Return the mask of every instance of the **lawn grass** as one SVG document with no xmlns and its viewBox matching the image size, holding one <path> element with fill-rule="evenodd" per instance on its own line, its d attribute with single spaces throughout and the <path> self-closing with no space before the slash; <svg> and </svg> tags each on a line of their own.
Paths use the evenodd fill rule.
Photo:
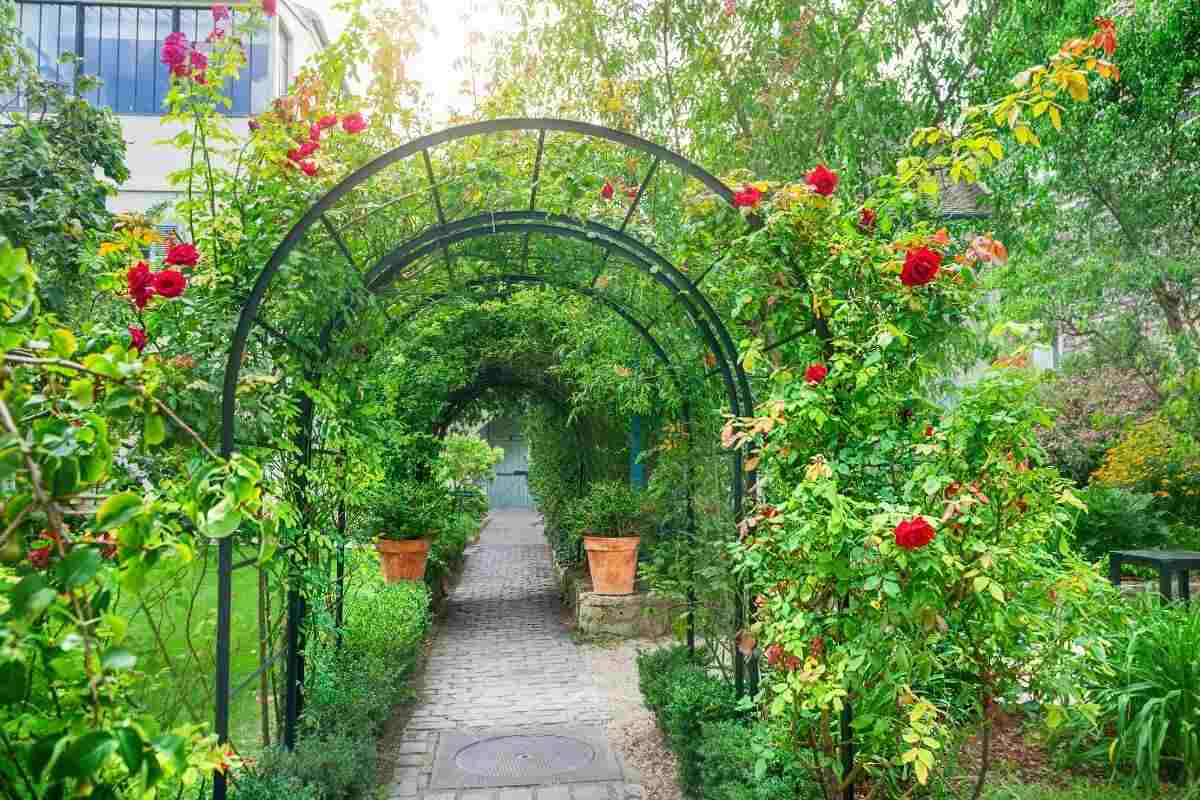
<svg viewBox="0 0 1200 800">
<path fill-rule="evenodd" d="M 216 547 L 212 547 L 187 564 L 172 560 L 152 570 L 143 596 L 124 594 L 118 608 L 131 619 L 125 646 L 138 655 L 138 669 L 144 676 L 138 691 L 142 703 L 165 726 L 194 722 L 213 723 L 217 605 Z M 231 653 L 231 684 L 235 689 L 259 668 L 257 592 L 257 572 L 252 566 L 234 571 L 232 578 Z M 230 737 L 239 752 L 252 753 L 261 748 L 257 678 L 232 697 L 230 708 Z M 272 614 L 277 617 L 283 606 L 279 597 L 272 597 Z"/>
<path fill-rule="evenodd" d="M 1147 791 L 1085 781 L 1078 781 L 1064 787 L 1035 784 L 1005 783 L 987 788 L 982 795 L 983 800 L 1147 800 L 1152 797 L 1158 800 L 1200 800 L 1200 787 L 1189 788 L 1183 787 L 1174 788 L 1165 786 L 1155 790 Z"/>
</svg>

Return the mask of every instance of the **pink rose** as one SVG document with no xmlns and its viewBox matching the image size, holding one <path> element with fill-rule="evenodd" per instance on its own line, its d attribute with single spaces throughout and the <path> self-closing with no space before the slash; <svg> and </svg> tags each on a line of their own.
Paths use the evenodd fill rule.
<svg viewBox="0 0 1200 800">
<path fill-rule="evenodd" d="M 366 127 L 366 122 L 360 112 L 355 112 L 343 118 L 342 123 L 343 128 L 347 133 L 354 134 L 361 133 Z"/>
</svg>

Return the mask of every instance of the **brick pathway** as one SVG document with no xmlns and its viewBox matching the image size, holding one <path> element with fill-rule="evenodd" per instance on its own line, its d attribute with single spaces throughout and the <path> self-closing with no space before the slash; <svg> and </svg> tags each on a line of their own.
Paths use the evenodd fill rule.
<svg viewBox="0 0 1200 800">
<path fill-rule="evenodd" d="M 468 550 L 463 576 L 448 602 L 446 617 L 439 626 L 419 691 L 419 698 L 404 733 L 389 797 L 435 800 L 631 800 L 642 797 L 640 786 L 627 782 L 571 783 L 533 787 L 452 790 L 429 788 L 440 735 L 453 731 L 476 734 L 536 729 L 541 733 L 554 729 L 602 728 L 611 717 L 586 661 L 562 622 L 560 594 L 537 513 L 523 509 L 495 509 L 478 545 Z"/>
</svg>

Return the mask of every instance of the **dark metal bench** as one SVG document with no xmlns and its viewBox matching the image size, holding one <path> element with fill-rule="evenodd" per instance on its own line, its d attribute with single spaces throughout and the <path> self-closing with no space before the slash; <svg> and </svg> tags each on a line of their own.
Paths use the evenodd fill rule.
<svg viewBox="0 0 1200 800">
<path fill-rule="evenodd" d="M 1191 551 L 1143 550 L 1121 550 L 1110 553 L 1109 577 L 1114 586 L 1120 587 L 1123 564 L 1128 563 L 1151 566 L 1159 571 L 1159 590 L 1165 600 L 1172 600 L 1172 576 L 1177 575 L 1178 597 L 1185 602 L 1190 601 L 1190 570 L 1200 570 L 1200 552 Z"/>
</svg>

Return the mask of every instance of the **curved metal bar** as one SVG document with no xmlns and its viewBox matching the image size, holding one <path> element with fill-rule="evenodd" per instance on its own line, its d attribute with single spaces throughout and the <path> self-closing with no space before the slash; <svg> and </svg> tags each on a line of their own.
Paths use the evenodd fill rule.
<svg viewBox="0 0 1200 800">
<path fill-rule="evenodd" d="M 421 137 L 384 154 L 349 175 L 316 202 L 287 233 L 260 272 L 241 309 L 231 340 L 222 389 L 222 428 L 220 451 L 226 458 L 235 450 L 237 386 L 250 332 L 272 280 L 314 224 L 330 225 L 324 215 L 351 191 L 391 165 L 436 146 L 469 137 L 511 131 L 539 131 L 542 140 L 547 130 L 574 133 L 627 146 L 675 167 L 703 184 L 729 204 L 734 192 L 706 170 L 683 157 L 641 137 L 591 124 L 564 120 L 531 118 L 494 120 L 459 126 Z M 515 229 L 595 242 L 599 237 L 607 253 L 616 252 L 665 286 L 679 299 L 721 366 L 731 411 L 739 415 L 753 409 L 753 397 L 727 328 L 698 287 L 666 259 L 626 233 L 596 223 L 545 219 L 537 221 L 527 218 L 523 223 L 513 220 Z M 221 742 L 228 740 L 228 717 L 230 642 L 232 542 L 227 538 L 219 543 L 217 664 L 216 669 L 216 731 Z M 327 324 L 321 335 L 322 352 L 326 352 L 334 332 L 342 327 L 354 305 L 353 300 Z M 737 452 L 732 487 L 735 514 L 740 517 L 743 491 L 741 459 Z M 640 321 L 623 313 L 622 317 L 639 331 L 662 359 L 667 356 Z M 433 236 L 446 248 L 458 234 L 446 235 L 456 222 L 437 225 Z M 216 776 L 213 789 L 214 800 L 224 800 L 226 788 L 225 776 Z M 379 263 L 369 275 L 371 286 L 389 267 Z M 736 657 L 738 692 L 742 689 L 742 657 Z M 468 230 L 461 240 L 485 234 Z M 344 245 L 339 232 L 330 230 L 340 247 Z M 610 300 L 599 295 L 594 298 L 608 305 Z M 400 246 L 414 249 L 412 242 Z M 311 431 L 312 416 L 306 420 Z M 739 619 L 743 608 L 739 599 Z"/>
</svg>

